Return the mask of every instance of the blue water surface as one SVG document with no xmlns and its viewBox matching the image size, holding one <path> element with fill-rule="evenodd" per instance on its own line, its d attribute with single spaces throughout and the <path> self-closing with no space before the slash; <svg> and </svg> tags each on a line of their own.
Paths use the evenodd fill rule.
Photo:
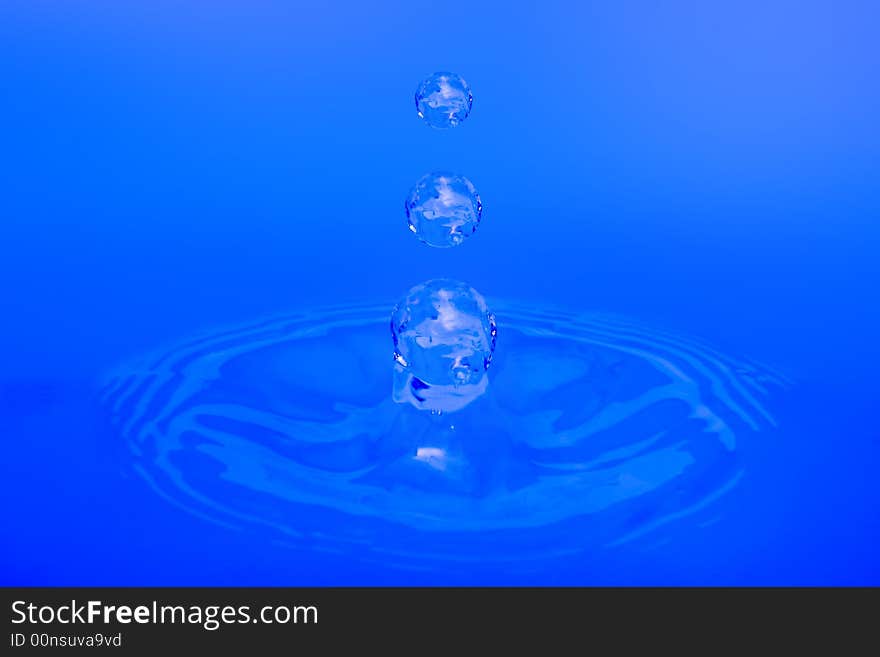
<svg viewBox="0 0 880 657">
<path fill-rule="evenodd" d="M 0 5 L 2 281 L 0 403 L 2 584 L 879 584 L 878 408 L 880 243 L 880 93 L 876 81 L 878 8 L 869 2 L 575 3 L 440 5 L 422 2 L 83 2 L 71 5 L 12 1 Z M 394 401 L 390 310 L 415 284 L 437 278 L 461 279 L 482 293 L 498 322 L 497 344 L 483 395 L 458 411 L 433 415 Z M 479 184 L 483 218 L 479 231 L 454 249 L 433 249 L 408 234 L 403 202 L 415 179 L 437 169 L 459 171 Z M 434 71 L 455 71 L 467 80 L 475 101 L 466 122 L 442 132 L 425 125 L 413 108 L 413 90 Z"/>
</svg>

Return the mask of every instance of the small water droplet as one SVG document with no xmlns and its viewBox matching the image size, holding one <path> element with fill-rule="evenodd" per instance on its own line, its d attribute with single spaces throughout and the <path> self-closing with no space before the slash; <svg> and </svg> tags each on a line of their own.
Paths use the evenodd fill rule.
<svg viewBox="0 0 880 657">
<path fill-rule="evenodd" d="M 473 98 L 469 87 L 463 78 L 455 73 L 445 72 L 437 72 L 422 81 L 415 93 L 415 100 L 418 116 L 434 128 L 443 129 L 457 126 L 470 114 Z"/>
</svg>

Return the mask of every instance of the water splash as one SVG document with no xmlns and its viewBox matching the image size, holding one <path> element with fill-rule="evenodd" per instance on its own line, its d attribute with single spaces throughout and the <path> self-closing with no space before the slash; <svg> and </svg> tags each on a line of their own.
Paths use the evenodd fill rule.
<svg viewBox="0 0 880 657">
<path fill-rule="evenodd" d="M 505 339 L 493 362 L 493 383 L 487 394 L 454 415 L 433 416 L 388 398 L 387 306 L 357 306 L 275 318 L 193 339 L 118 372 L 106 387 L 105 399 L 133 471 L 169 501 L 205 519 L 314 549 L 341 552 L 352 558 L 430 567 L 455 562 L 528 562 L 607 549 L 694 519 L 735 490 L 746 468 L 742 456 L 758 432 L 774 426 L 766 398 L 785 381 L 773 373 L 678 336 L 606 316 L 569 314 L 501 304 L 498 308 Z"/>
</svg>

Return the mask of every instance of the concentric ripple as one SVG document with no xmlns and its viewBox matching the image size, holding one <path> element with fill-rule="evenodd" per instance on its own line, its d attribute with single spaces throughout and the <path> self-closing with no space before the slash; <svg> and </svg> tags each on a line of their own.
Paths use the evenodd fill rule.
<svg viewBox="0 0 880 657">
<path fill-rule="evenodd" d="M 193 339 L 116 373 L 105 388 L 105 401 L 132 469 L 167 500 L 211 521 L 314 549 L 403 563 L 522 561 L 602 550 L 687 521 L 736 488 L 745 467 L 742 453 L 760 430 L 774 426 L 767 399 L 785 380 L 763 368 L 730 358 L 694 341 L 611 317 L 527 309 L 495 302 L 500 340 L 487 395 L 458 413 L 433 415 L 391 400 L 392 363 L 387 332 L 389 305 L 348 307 L 274 318 Z"/>
</svg>

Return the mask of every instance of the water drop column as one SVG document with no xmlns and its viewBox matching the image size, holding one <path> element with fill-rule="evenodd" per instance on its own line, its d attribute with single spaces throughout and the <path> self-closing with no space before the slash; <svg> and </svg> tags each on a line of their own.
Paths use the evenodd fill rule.
<svg viewBox="0 0 880 657">
<path fill-rule="evenodd" d="M 495 347 L 497 331 L 494 315 L 490 312 L 482 295 L 467 283 L 446 278 L 427 281 L 413 287 L 395 307 L 391 319 L 391 330 L 394 344 L 394 371 L 393 400 L 435 413 L 459 411 L 485 392 L 488 385 L 487 373 Z M 411 190 L 405 205 L 409 229 L 426 245 L 438 248 L 457 247 L 475 232 L 482 218 L 482 202 L 474 185 L 464 176 L 449 171 L 435 171 L 422 176 Z M 433 129 L 457 128 L 470 114 L 473 98 L 467 83 L 457 74 L 442 72 L 431 75 L 420 84 L 414 95 L 418 115 Z"/>
</svg>

